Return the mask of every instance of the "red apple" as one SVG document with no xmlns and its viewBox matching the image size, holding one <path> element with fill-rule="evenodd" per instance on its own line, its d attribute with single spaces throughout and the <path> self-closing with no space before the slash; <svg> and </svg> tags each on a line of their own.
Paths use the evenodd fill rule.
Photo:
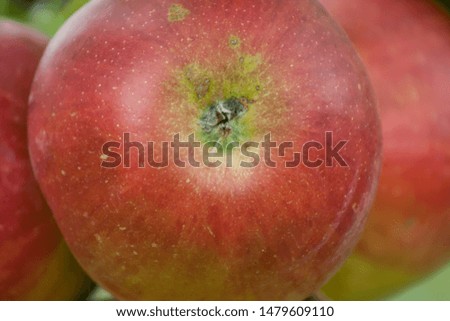
<svg viewBox="0 0 450 321">
<path fill-rule="evenodd" d="M 322 285 L 347 256 L 359 235 L 375 188 L 380 160 L 380 130 L 371 88 L 362 65 L 345 35 L 315 1 L 303 0 L 228 1 L 120 1 L 105 0 L 91 2 L 69 20 L 52 41 L 44 56 L 33 85 L 29 118 L 30 147 L 35 173 L 69 245 L 82 265 L 94 279 L 120 299 L 156 299 L 160 300 L 201 299 L 275 299 L 304 298 Z M 164 141 L 171 142 L 178 133 L 183 140 L 193 132 L 199 143 L 260 142 L 267 132 L 278 142 L 323 144 L 328 131 L 333 133 L 334 146 L 348 141 L 341 151 L 348 166 L 317 163 L 325 150 L 315 150 L 306 161 L 320 166 L 270 167 L 262 164 L 248 168 L 241 167 L 238 160 L 228 166 L 176 166 L 174 159 L 164 168 L 150 166 L 146 155 L 137 156 L 136 144 L 130 154 L 123 150 L 127 138 L 136 143 L 153 142 L 157 147 Z M 275 148 L 267 154 L 280 161 L 290 159 L 292 149 L 279 158 Z M 154 159 L 161 160 L 161 148 L 154 149 Z"/>
<path fill-rule="evenodd" d="M 89 281 L 69 252 L 35 181 L 30 163 L 27 146 L 27 130 L 26 125 L 28 96 L 34 74 L 47 42 L 45 37 L 19 24 L 3 20 L 0 23 L 0 300 L 62 300 L 75 299 L 88 289 Z"/>
<path fill-rule="evenodd" d="M 358 49 L 369 71 L 379 103 L 384 137 L 384 157 L 379 190 L 363 236 L 353 256 L 339 273 L 325 288 L 326 294 L 337 299 L 373 299 L 389 294 L 436 269 L 450 259 L 450 40 L 450 20 L 447 14 L 436 7 L 431 1 L 415 0 L 321 0 L 343 26 Z"/>
</svg>

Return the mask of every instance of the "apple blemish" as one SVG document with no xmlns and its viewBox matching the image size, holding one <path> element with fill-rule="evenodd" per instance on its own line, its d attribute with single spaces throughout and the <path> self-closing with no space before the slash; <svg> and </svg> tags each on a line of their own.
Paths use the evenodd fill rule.
<svg viewBox="0 0 450 321">
<path fill-rule="evenodd" d="M 180 4 L 174 4 L 170 6 L 168 14 L 168 21 L 171 22 L 176 22 L 183 21 L 190 13 L 191 12 Z"/>
<path fill-rule="evenodd" d="M 239 37 L 233 35 L 231 36 L 230 36 L 229 40 L 229 44 L 230 48 L 235 49 L 235 48 L 239 48 L 239 47 L 241 43 L 241 41 Z"/>
</svg>

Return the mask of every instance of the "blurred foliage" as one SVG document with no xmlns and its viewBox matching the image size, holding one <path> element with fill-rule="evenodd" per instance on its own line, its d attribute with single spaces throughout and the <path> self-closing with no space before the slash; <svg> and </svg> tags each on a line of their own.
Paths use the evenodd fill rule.
<svg viewBox="0 0 450 321">
<path fill-rule="evenodd" d="M 69 17 L 89 0 L 0 0 L 0 16 L 22 22 L 31 26 L 41 31 L 50 36 L 53 36 L 60 27 Z"/>
<path fill-rule="evenodd" d="M 435 0 L 439 3 L 440 3 L 447 8 L 447 9 L 450 13 L 450 0 Z"/>
<path fill-rule="evenodd" d="M 389 298 L 390 300 L 403 301 L 411 300 L 412 301 L 424 300 L 443 301 L 450 301 L 450 263 L 448 265 L 430 276 L 415 284 L 401 292 Z"/>
</svg>

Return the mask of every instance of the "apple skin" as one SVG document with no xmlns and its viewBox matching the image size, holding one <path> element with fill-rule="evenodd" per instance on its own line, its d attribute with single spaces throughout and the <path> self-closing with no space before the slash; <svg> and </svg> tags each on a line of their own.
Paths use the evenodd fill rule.
<svg viewBox="0 0 450 321">
<path fill-rule="evenodd" d="M 447 13 L 441 10 L 430 1 L 412 0 L 320 0 L 345 29 L 358 50 L 368 70 L 378 99 L 383 131 L 384 150 L 381 179 L 376 199 L 361 240 L 351 258 L 342 269 L 324 288 L 325 293 L 335 299 L 377 299 L 393 293 L 436 269 L 450 259 L 450 111 L 449 107 L 450 95 L 448 88 L 450 81 L 450 20 Z"/>
<path fill-rule="evenodd" d="M 371 88 L 364 68 L 344 33 L 315 1 L 164 1 L 92 1 L 69 19 L 49 45 L 36 76 L 30 101 L 29 124 L 30 151 L 36 176 L 70 248 L 89 275 L 120 300 L 260 300 L 303 299 L 321 286 L 348 256 L 362 229 L 378 178 L 381 144 L 379 122 Z M 243 136 L 237 138 L 259 141 L 270 131 L 274 140 L 301 143 L 312 140 L 323 141 L 324 131 L 333 131 L 335 141 L 349 140 L 344 153 L 349 167 L 290 168 L 258 166 L 253 168 L 223 167 L 178 168 L 172 163 L 167 168 L 137 167 L 137 153 L 132 153 L 131 168 L 102 169 L 102 145 L 108 141 L 122 139 L 123 133 L 132 133 L 132 141 L 162 143 L 180 132 L 183 137 L 198 130 L 198 109 L 203 110 L 212 102 L 233 96 L 256 100 L 240 123 Z M 195 81 L 207 77 L 211 85 L 206 90 Z"/>
<path fill-rule="evenodd" d="M 87 291 L 90 281 L 73 258 L 64 242 L 55 222 L 34 178 L 27 148 L 27 108 L 28 96 L 34 74 L 47 42 L 46 38 L 38 33 L 19 24 L 0 19 L 0 195 L 0 300 L 62 300 L 77 299 Z"/>
</svg>

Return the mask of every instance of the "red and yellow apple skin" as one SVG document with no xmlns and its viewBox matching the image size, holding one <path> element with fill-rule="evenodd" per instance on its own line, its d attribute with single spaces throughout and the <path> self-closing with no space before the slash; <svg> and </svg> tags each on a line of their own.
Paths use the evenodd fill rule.
<svg viewBox="0 0 450 321">
<path fill-rule="evenodd" d="M 415 0 L 321 0 L 328 10 L 344 28 L 357 48 L 369 72 L 379 104 L 383 131 L 384 151 L 382 171 L 378 193 L 363 236 L 352 257 L 324 289 L 325 293 L 336 299 L 371 299 L 380 298 L 396 291 L 434 270 L 449 260 L 450 256 L 450 73 L 450 20 L 447 14 L 436 7 L 431 1 Z"/>
<path fill-rule="evenodd" d="M 34 179 L 27 146 L 27 101 L 33 77 L 41 56 L 47 43 L 47 39 L 34 31 L 16 23 L 0 19 L 0 300 L 63 300 L 76 299 L 86 292 L 89 281 L 75 261 L 64 242 L 50 211 L 42 196 L 37 183 Z"/>
<path fill-rule="evenodd" d="M 30 149 L 37 178 L 73 253 L 92 277 L 119 299 L 195 300 L 302 299 L 321 286 L 346 258 L 360 233 L 376 186 L 380 161 L 380 128 L 371 88 L 364 69 L 348 39 L 315 1 L 294 0 L 276 1 L 111 1 L 92 1 L 71 18 L 51 42 L 44 56 L 33 85 L 29 119 Z M 274 141 L 293 141 L 297 146 L 313 139 L 323 143 L 325 131 L 333 131 L 334 141 L 349 140 L 342 153 L 349 167 L 331 166 L 285 168 L 281 163 L 274 169 L 261 164 L 255 168 L 229 167 L 176 168 L 172 160 L 167 168 L 138 168 L 136 151 L 132 151 L 130 168 L 101 168 L 101 162 L 112 160 L 102 153 L 102 145 L 109 141 L 121 141 L 124 133 L 131 133 L 131 140 L 145 143 L 151 141 L 160 147 L 162 141 L 171 141 L 177 132 L 184 138 L 193 132 L 202 143 L 212 138 L 199 127 L 199 115 L 217 100 L 244 97 L 251 102 L 248 112 L 233 126 L 230 136 L 237 141 L 261 141 L 264 134 L 271 132 Z M 160 148 L 155 148 L 155 160 L 161 160 Z M 319 151 L 311 157 L 324 155 Z"/>
</svg>

